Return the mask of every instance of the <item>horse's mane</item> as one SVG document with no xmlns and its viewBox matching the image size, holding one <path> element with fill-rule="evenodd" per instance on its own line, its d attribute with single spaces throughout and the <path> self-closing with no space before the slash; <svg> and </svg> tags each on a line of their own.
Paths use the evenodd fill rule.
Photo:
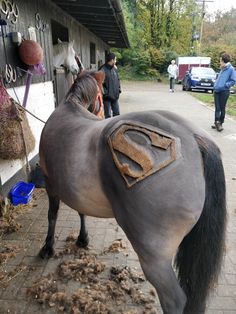
<svg viewBox="0 0 236 314">
<path fill-rule="evenodd" d="M 94 102 L 97 96 L 97 88 L 98 84 L 95 77 L 97 72 L 95 71 L 83 71 L 76 79 L 75 81 L 68 92 L 66 98 L 68 99 L 69 96 L 74 96 L 78 99 L 77 100 L 82 106 L 87 107 Z"/>
</svg>

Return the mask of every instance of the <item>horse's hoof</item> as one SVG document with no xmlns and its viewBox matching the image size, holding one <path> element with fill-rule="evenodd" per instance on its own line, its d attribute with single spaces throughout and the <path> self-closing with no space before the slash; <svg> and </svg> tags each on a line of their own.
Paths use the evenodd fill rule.
<svg viewBox="0 0 236 314">
<path fill-rule="evenodd" d="M 44 245 L 40 251 L 38 255 L 39 255 L 39 257 L 43 259 L 47 259 L 51 258 L 54 254 L 54 252 L 53 248 L 52 248 L 45 246 Z"/>
<path fill-rule="evenodd" d="M 76 242 L 76 245 L 81 248 L 85 248 L 88 247 L 89 241 L 89 237 L 83 238 L 79 238 L 79 236 Z"/>
</svg>

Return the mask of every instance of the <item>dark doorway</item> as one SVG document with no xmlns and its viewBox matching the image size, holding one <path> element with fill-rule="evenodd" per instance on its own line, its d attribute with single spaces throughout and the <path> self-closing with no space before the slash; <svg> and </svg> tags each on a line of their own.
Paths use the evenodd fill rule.
<svg viewBox="0 0 236 314">
<path fill-rule="evenodd" d="M 53 45 L 54 45 L 58 43 L 58 39 L 65 42 L 69 42 L 69 33 L 67 28 L 61 24 L 55 21 L 56 20 L 51 20 L 52 39 Z"/>
<path fill-rule="evenodd" d="M 94 43 L 90 42 L 90 64 L 96 64 L 96 47 Z"/>
</svg>

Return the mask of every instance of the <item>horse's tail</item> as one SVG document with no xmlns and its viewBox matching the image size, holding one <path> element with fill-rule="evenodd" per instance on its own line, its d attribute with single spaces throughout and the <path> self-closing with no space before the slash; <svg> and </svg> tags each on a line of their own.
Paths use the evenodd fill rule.
<svg viewBox="0 0 236 314">
<path fill-rule="evenodd" d="M 225 188 L 225 179 L 221 156 L 219 149 L 211 140 L 195 135 L 195 138 L 199 146 L 202 156 L 204 168 L 205 186 L 205 201 L 203 210 L 197 223 L 188 235 L 184 238 L 179 247 L 175 262 L 178 273 L 179 281 L 181 286 L 185 292 L 187 297 L 187 301 L 184 313 L 194 314 L 204 310 L 209 292 L 216 285 L 221 266 L 225 247 L 226 211 Z"/>
</svg>

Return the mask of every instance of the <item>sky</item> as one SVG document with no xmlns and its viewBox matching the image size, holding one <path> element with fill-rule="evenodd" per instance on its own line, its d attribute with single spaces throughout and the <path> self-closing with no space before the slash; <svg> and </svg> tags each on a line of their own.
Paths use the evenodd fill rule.
<svg viewBox="0 0 236 314">
<path fill-rule="evenodd" d="M 225 12 L 230 10 L 231 8 L 232 7 L 236 9 L 236 0 L 206 0 L 206 11 L 210 13 L 212 13 L 218 10 L 222 12 Z M 213 2 L 208 2 L 208 1 L 212 1 Z"/>
</svg>

